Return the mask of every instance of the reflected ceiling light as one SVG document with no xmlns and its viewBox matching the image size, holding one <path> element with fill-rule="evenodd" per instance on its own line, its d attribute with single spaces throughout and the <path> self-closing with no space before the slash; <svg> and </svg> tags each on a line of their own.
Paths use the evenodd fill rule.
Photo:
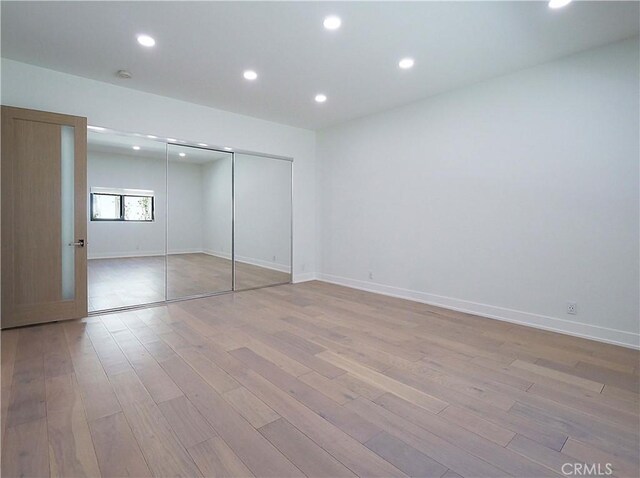
<svg viewBox="0 0 640 478">
<path fill-rule="evenodd" d="M 167 141 L 172 142 L 177 142 L 177 139 L 173 138 L 167 138 Z"/>
<path fill-rule="evenodd" d="M 410 58 L 404 58 L 399 61 L 398 66 L 402 69 L 409 69 L 413 67 L 415 62 L 414 63 L 414 59 Z"/>
<path fill-rule="evenodd" d="M 258 76 L 256 72 L 252 70 L 245 70 L 243 74 L 244 78 L 248 80 L 253 80 L 257 79 Z"/>
<path fill-rule="evenodd" d="M 324 28 L 330 30 L 334 30 L 338 29 L 341 25 L 341 20 L 338 16 L 333 15 L 329 16 L 328 16 L 324 19 L 323 24 Z"/>
<path fill-rule="evenodd" d="M 153 47 L 156 43 L 154 39 L 150 36 L 145 34 L 140 34 L 137 36 L 137 40 L 140 45 L 147 47 Z"/>
<path fill-rule="evenodd" d="M 554 9 L 558 9 L 563 7 L 569 4 L 573 0 L 550 0 L 548 4 L 549 8 Z"/>
<path fill-rule="evenodd" d="M 186 154 L 181 152 L 180 154 L 179 152 L 179 156 L 181 157 L 185 157 L 186 155 Z"/>
<path fill-rule="evenodd" d="M 137 151 L 138 150 L 142 149 L 139 147 L 141 146 L 132 146 L 132 149 Z"/>
<path fill-rule="evenodd" d="M 157 139 L 157 136 L 151 135 L 147 135 L 147 138 L 153 139 Z"/>
<path fill-rule="evenodd" d="M 315 97 L 315 101 L 319 103 L 323 103 L 326 102 L 327 98 L 327 96 L 323 94 L 317 94 Z"/>
<path fill-rule="evenodd" d="M 224 149 L 228 151 L 232 151 L 232 148 L 230 147 L 224 147 Z"/>
<path fill-rule="evenodd" d="M 204 147 L 207 147 L 208 145 L 204 143 L 198 143 L 197 142 L 198 146 Z"/>
<path fill-rule="evenodd" d="M 87 128 L 96 131 L 105 131 L 106 129 L 107 128 L 95 126 L 88 125 Z"/>
</svg>

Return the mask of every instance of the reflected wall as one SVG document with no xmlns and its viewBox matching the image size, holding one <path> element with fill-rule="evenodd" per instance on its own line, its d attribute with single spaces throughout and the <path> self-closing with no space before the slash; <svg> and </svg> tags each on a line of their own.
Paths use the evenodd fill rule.
<svg viewBox="0 0 640 478">
<path fill-rule="evenodd" d="M 235 196 L 235 290 L 243 290 L 277 284 L 287 283 L 291 281 L 291 175 L 292 162 L 248 154 L 236 153 L 234 174 Z"/>
</svg>

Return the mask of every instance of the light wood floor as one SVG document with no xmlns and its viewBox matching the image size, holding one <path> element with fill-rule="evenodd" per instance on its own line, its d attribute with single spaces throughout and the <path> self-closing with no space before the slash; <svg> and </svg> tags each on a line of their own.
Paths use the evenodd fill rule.
<svg viewBox="0 0 640 478">
<path fill-rule="evenodd" d="M 311 282 L 175 303 L 168 306 L 2 332 L 2 476 L 141 476 L 378 477 L 561 477 L 563 463 L 611 463 L 616 477 L 638 477 L 639 352 L 317 282 Z"/>
<path fill-rule="evenodd" d="M 168 255 L 166 265 L 164 256 L 120 258 L 110 259 L 92 259 L 88 261 L 88 299 L 90 312 L 105 310 L 128 306 L 165 301 L 165 266 L 167 270 L 167 299 L 173 299 L 217 292 L 230 291 L 232 287 L 232 262 L 226 259 L 202 253 Z M 236 262 L 236 289 L 241 290 L 288 282 L 289 274 L 245 263 Z"/>
</svg>

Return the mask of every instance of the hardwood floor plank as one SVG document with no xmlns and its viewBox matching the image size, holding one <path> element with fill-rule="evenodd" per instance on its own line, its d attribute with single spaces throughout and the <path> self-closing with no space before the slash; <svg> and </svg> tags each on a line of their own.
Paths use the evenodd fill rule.
<svg viewBox="0 0 640 478">
<path fill-rule="evenodd" d="M 241 386 L 222 395 L 230 405 L 243 416 L 253 427 L 257 429 L 280 418 L 280 416 L 250 392 L 244 387 Z"/>
<path fill-rule="evenodd" d="M 604 429 L 598 424 L 591 420 L 577 420 L 572 417 L 561 417 L 545 410 L 517 402 L 509 413 L 534 419 L 552 429 L 556 429 L 572 437 L 626 460 L 631 461 L 635 460 L 638 456 L 640 437 L 636 434 L 612 428 Z"/>
<path fill-rule="evenodd" d="M 78 390 L 75 398 L 66 409 L 49 412 L 47 416 L 47 421 L 50 461 L 51 477 L 60 477 L 81 476 L 92 477 L 100 475 L 99 469 L 89 428 L 80 395 Z"/>
<path fill-rule="evenodd" d="M 246 367 L 243 363 L 236 360 L 225 352 L 219 352 L 211 356 L 221 368 L 225 370 L 270 407 L 329 453 L 359 476 L 378 477 L 401 477 L 407 476 L 338 428 L 318 415 L 264 378 Z"/>
<path fill-rule="evenodd" d="M 124 407 L 129 404 L 147 401 L 152 399 L 150 395 L 136 374 L 133 370 L 129 370 L 110 377 L 110 381 L 120 404 Z"/>
<path fill-rule="evenodd" d="M 5 330 L 0 332 L 0 345 L 1 359 L 0 378 L 1 382 L 0 391 L 1 391 L 0 398 L 1 413 L 0 418 L 1 423 L 0 440 L 1 445 L 6 428 L 8 411 L 10 401 L 11 385 L 13 377 L 13 372 L 18 341 L 18 330 L 14 329 L 12 330 Z"/>
<path fill-rule="evenodd" d="M 119 412 L 90 422 L 90 428 L 101 473 L 105 477 L 128 477 L 135 478 L 152 476 L 137 442 L 123 413 Z"/>
<path fill-rule="evenodd" d="M 473 455 L 478 457 L 514 476 L 534 476 L 538 477 L 553 476 L 549 471 L 509 450 L 473 433 L 469 433 L 464 429 L 455 425 L 412 404 L 391 394 L 387 394 L 377 399 L 375 403 L 417 425 Z"/>
<path fill-rule="evenodd" d="M 69 374 L 54 376 L 46 380 L 47 420 L 51 476 L 99 476 L 99 470 L 79 386 L 73 373 Z"/>
<path fill-rule="evenodd" d="M 262 427 L 259 431 L 272 443 L 309 478 L 332 477 L 355 477 L 356 475 L 284 419 L 281 418 Z"/>
<path fill-rule="evenodd" d="M 50 475 L 46 418 L 41 418 L 26 422 L 7 428 L 3 442 L 1 471 L 2 476 L 11 477 L 49 477 Z"/>
<path fill-rule="evenodd" d="M 13 369 L 13 377 L 11 385 L 11 390 L 7 415 L 7 427 L 13 427 L 25 423 L 38 420 L 46 416 L 46 404 L 44 372 L 44 359 L 42 354 L 37 354 L 31 358 L 28 358 L 15 362 Z"/>
<path fill-rule="evenodd" d="M 222 394 L 240 387 L 239 383 L 223 370 L 209 360 L 202 354 L 194 349 L 189 348 L 179 350 L 180 357 L 192 367 L 203 379 L 207 383 L 219 393 Z"/>
<path fill-rule="evenodd" d="M 604 384 L 559 371 L 546 367 L 520 360 L 516 360 L 512 364 L 513 367 L 526 370 L 541 375 L 545 376 L 596 392 L 601 392 Z"/>
<path fill-rule="evenodd" d="M 193 477 L 202 476 L 197 467 L 185 449 L 179 442 L 157 405 L 151 400 L 123 403 L 124 413 L 149 467 L 155 476 L 174 476 Z"/>
<path fill-rule="evenodd" d="M 364 444 L 370 449 L 406 473 L 408 476 L 417 478 L 424 477 L 440 477 L 446 472 L 448 468 L 432 459 L 399 439 L 385 432 L 384 431 Z"/>
<path fill-rule="evenodd" d="M 504 471 L 472 455 L 443 439 L 368 400 L 361 397 L 346 405 L 374 422 L 382 429 L 416 449 L 435 461 L 444 465 L 465 476 L 505 477 Z"/>
<path fill-rule="evenodd" d="M 218 435 L 202 415 L 198 411 L 185 396 L 181 396 L 162 402 L 158 406 L 171 427 L 184 447 L 189 448 Z"/>
<path fill-rule="evenodd" d="M 516 435 L 508 445 L 508 448 L 548 468 L 558 474 L 563 475 L 563 465 L 566 463 L 574 463 L 575 461 L 569 456 L 561 452 L 555 451 L 540 444 L 521 435 Z"/>
<path fill-rule="evenodd" d="M 505 446 L 517 435 L 513 432 L 484 419 L 462 407 L 451 405 L 437 415 L 463 428 L 487 439 L 501 446 Z"/>
<path fill-rule="evenodd" d="M 215 437 L 191 447 L 188 451 L 205 477 L 220 478 L 243 478 L 255 476 L 220 437 Z"/>
<path fill-rule="evenodd" d="M 318 354 L 330 362 L 339 365 L 353 375 L 386 391 L 397 395 L 419 405 L 427 410 L 437 413 L 447 407 L 448 403 L 438 399 L 380 373 L 363 366 L 351 360 L 339 356 L 330 351 L 326 351 Z"/>
<path fill-rule="evenodd" d="M 155 362 L 134 371 L 155 402 L 160 403 L 183 395 L 182 391 L 177 386 L 169 377 L 164 370 L 160 367 L 158 363 L 154 361 Z"/>
<path fill-rule="evenodd" d="M 233 350 L 229 353 L 281 389 L 360 442 L 363 443 L 379 433 L 379 429 L 365 419 L 338 405 L 324 395 L 283 371 L 269 361 L 246 348 Z"/>
<path fill-rule="evenodd" d="M 301 472 L 293 465 L 263 437 L 211 387 L 194 371 L 183 361 L 177 357 L 161 363 L 164 369 L 185 393 L 189 399 L 214 428 L 219 435 L 231 448 L 252 472 L 257 475 L 274 477 L 303 476 Z"/>
<path fill-rule="evenodd" d="M 336 381 L 336 379 L 331 380 L 313 371 L 307 374 L 301 375 L 298 379 L 339 404 L 342 405 L 353 399 L 357 398 L 358 395 Z"/>
<path fill-rule="evenodd" d="M 603 469 L 606 464 L 611 463 L 614 476 L 625 477 L 631 477 L 640 476 L 640 462 L 627 460 L 628 458 L 615 455 L 581 442 L 571 437 L 570 436 L 562 450 L 563 454 L 567 455 L 581 462 L 592 464 L 600 464 Z"/>
</svg>

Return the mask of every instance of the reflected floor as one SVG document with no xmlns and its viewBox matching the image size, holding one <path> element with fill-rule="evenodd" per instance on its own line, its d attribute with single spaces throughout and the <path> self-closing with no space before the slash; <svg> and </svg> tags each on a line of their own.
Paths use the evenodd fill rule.
<svg viewBox="0 0 640 478">
<path fill-rule="evenodd" d="M 165 256 L 107 259 L 89 259 L 88 264 L 88 299 L 90 312 L 109 309 L 156 302 L 165 301 Z M 167 293 L 169 299 L 184 297 L 207 293 L 229 291 L 232 287 L 232 264 L 230 260 L 201 253 L 171 255 L 167 257 L 168 276 Z M 240 262 L 236 263 L 236 290 L 242 290 L 289 281 L 289 274 L 266 268 Z"/>
</svg>

